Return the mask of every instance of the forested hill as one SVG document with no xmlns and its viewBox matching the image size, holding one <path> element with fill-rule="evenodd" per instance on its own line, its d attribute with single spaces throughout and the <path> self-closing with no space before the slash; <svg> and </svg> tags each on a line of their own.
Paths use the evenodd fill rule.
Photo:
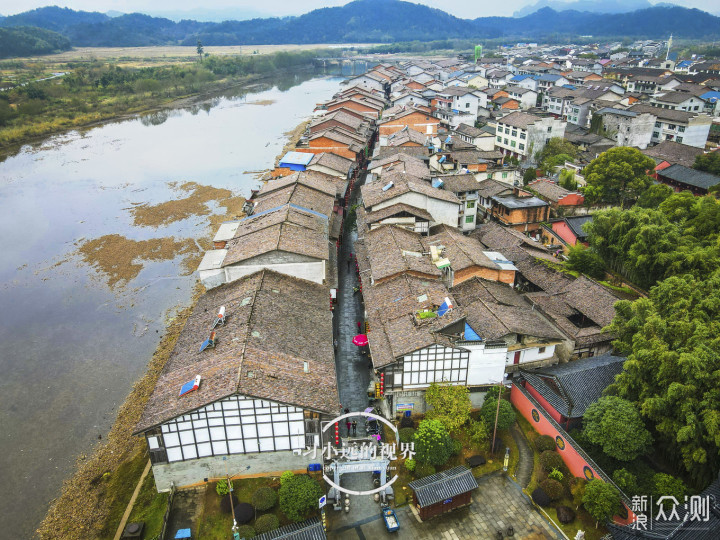
<svg viewBox="0 0 720 540">
<path fill-rule="evenodd" d="M 134 14 L 111 17 L 101 13 L 81 12 L 55 7 L 41 8 L 0 19 L 0 27 L 35 26 L 56 31 L 69 38 L 73 46 L 136 46 L 170 44 L 194 45 L 199 38 L 205 45 L 368 42 L 423 41 L 443 39 L 531 38 L 536 39 L 591 35 L 599 38 L 620 36 L 656 38 L 665 37 L 671 33 L 676 37 L 697 38 L 720 37 L 720 18 L 698 10 L 679 7 L 656 7 L 620 14 L 603 14 L 573 11 L 558 12 L 546 7 L 524 17 L 488 17 L 471 20 L 458 18 L 440 10 L 397 0 L 357 0 L 340 7 L 318 9 L 297 17 L 271 18 L 215 23 L 191 21 L 174 22 L 166 19 Z"/>
<path fill-rule="evenodd" d="M 0 58 L 6 58 L 22 56 L 31 56 L 54 53 L 70 49 L 71 45 L 69 39 L 55 32 L 41 28 L 31 27 L 15 27 L 13 28 L 0 28 Z"/>
</svg>

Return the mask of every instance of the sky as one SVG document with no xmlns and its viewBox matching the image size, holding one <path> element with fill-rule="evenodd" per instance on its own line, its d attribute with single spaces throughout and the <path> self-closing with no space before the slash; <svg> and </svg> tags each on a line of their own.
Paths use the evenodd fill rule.
<svg viewBox="0 0 720 540">
<path fill-rule="evenodd" d="M 247 17 L 297 15 L 317 8 L 342 5 L 349 0 L 306 0 L 302 2 L 295 0 L 274 0 L 260 4 L 255 0 L 63 0 L 0 0 L 0 14 L 9 15 L 48 5 L 56 5 L 79 10 L 104 12 L 114 10 L 126 13 L 139 12 L 155 14 L 165 12 L 189 11 L 194 19 L 200 9 L 224 12 L 245 13 Z M 502 2 L 455 0 L 409 0 L 441 9 L 461 18 L 474 18 L 484 16 L 511 16 L 513 12 L 529 4 L 534 4 L 537 0 L 506 0 Z M 718 11 L 718 0 L 666 0 L 679 5 L 698 8 L 711 12 Z M 660 0 L 650 0 L 655 3 Z"/>
</svg>

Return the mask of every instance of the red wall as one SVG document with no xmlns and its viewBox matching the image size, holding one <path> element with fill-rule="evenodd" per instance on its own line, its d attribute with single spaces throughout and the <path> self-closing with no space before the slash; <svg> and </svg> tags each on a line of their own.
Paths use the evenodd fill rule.
<svg viewBox="0 0 720 540">
<path fill-rule="evenodd" d="M 560 206 L 580 206 L 584 204 L 584 195 L 577 193 L 571 193 L 559 199 L 558 204 Z"/>
<path fill-rule="evenodd" d="M 526 382 L 525 388 L 540 404 L 552 417 L 556 422 L 561 423 L 564 419 L 562 415 L 554 409 L 544 397 L 542 397 L 532 385 Z"/>
<path fill-rule="evenodd" d="M 511 392 L 511 401 L 516 408 L 530 423 L 539 434 L 552 436 L 556 441 L 557 450 L 570 471 L 576 477 L 583 477 L 589 480 L 602 478 L 595 466 L 590 464 L 575 448 L 564 430 L 558 430 L 518 387 L 514 383 Z M 613 521 L 620 524 L 628 524 L 632 522 L 635 516 L 626 505 L 627 519 L 620 516 L 613 516 Z M 532 395 L 533 391 L 527 386 L 525 390 Z M 548 413 L 553 410 L 549 408 Z M 537 403 L 542 403 L 539 399 Z"/>
<path fill-rule="evenodd" d="M 564 240 L 570 245 L 576 245 L 577 239 L 572 231 L 564 221 L 552 222 L 552 230 L 560 237 Z"/>
</svg>

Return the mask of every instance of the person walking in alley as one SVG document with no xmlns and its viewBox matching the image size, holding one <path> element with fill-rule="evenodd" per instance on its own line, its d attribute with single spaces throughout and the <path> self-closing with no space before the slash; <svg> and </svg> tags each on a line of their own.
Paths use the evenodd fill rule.
<svg viewBox="0 0 720 540">
<path fill-rule="evenodd" d="M 347 431 L 348 438 L 351 434 L 351 421 L 348 419 L 346 423 Z"/>
<path fill-rule="evenodd" d="M 357 422 L 358 421 L 354 420 L 352 422 L 352 430 L 353 436 L 356 436 L 357 432 Z"/>
<path fill-rule="evenodd" d="M 357 324 L 358 332 L 360 333 L 362 325 L 362 321 L 358 321 Z"/>
</svg>

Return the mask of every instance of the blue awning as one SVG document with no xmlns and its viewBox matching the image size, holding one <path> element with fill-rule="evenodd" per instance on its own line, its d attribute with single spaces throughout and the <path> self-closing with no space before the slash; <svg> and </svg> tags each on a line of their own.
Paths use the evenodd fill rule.
<svg viewBox="0 0 720 540">
<path fill-rule="evenodd" d="M 464 337 L 465 341 L 483 341 L 480 337 L 468 323 L 466 321 L 465 326 L 465 330 Z"/>
</svg>

